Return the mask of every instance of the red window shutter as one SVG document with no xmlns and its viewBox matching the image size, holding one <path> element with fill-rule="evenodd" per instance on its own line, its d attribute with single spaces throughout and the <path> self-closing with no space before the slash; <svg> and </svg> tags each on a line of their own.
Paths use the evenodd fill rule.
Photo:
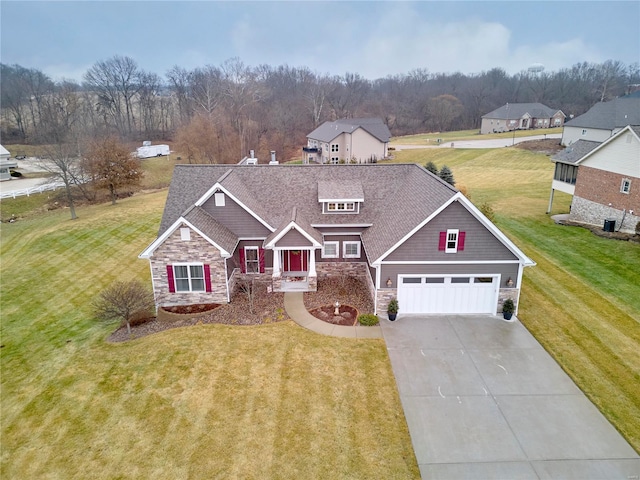
<svg viewBox="0 0 640 480">
<path fill-rule="evenodd" d="M 204 276 L 206 292 L 212 292 L 211 278 L 210 271 L 210 265 L 208 264 L 204 264 Z"/>
<path fill-rule="evenodd" d="M 246 273 L 246 269 L 245 256 L 244 248 L 240 248 L 239 253 L 240 268 L 242 273 Z"/>
<path fill-rule="evenodd" d="M 444 251 L 446 247 L 447 234 L 446 231 L 442 231 L 444 232 L 440 232 L 439 237 L 439 243 L 438 250 L 440 251 Z"/>
<path fill-rule="evenodd" d="M 259 255 L 259 272 L 261 273 L 265 273 L 265 257 L 264 250 L 263 248 L 259 248 L 258 257 Z"/>
<path fill-rule="evenodd" d="M 462 251 L 464 250 L 465 242 L 466 232 L 459 232 L 458 237 L 458 245 L 457 249 L 458 251 Z"/>
<path fill-rule="evenodd" d="M 174 274 L 172 265 L 167 265 L 166 268 L 168 278 L 168 282 L 169 292 L 171 293 L 175 293 L 175 287 Z"/>
</svg>

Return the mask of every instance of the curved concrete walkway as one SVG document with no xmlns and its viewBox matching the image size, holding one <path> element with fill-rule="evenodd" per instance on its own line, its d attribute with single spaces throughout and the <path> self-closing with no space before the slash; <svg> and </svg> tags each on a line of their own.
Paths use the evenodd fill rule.
<svg viewBox="0 0 640 480">
<path fill-rule="evenodd" d="M 284 304 L 285 310 L 291 319 L 300 326 L 320 334 L 337 337 L 350 338 L 382 338 L 382 332 L 380 326 L 346 326 L 334 325 L 320 320 L 310 314 L 307 310 L 304 304 L 303 292 L 286 292 L 284 296 Z"/>
</svg>

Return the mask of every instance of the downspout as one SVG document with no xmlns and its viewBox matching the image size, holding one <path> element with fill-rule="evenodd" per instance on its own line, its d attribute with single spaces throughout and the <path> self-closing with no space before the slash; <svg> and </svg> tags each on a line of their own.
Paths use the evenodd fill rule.
<svg viewBox="0 0 640 480">
<path fill-rule="evenodd" d="M 616 231 L 617 232 L 619 232 L 622 227 L 624 221 L 626 216 L 626 209 L 623 209 L 623 214 L 622 219 L 620 223 L 620 225 Z"/>
<path fill-rule="evenodd" d="M 229 257 L 228 257 L 224 259 L 225 273 L 225 278 L 227 297 L 227 303 L 230 303 L 229 281 L 228 272 L 227 261 Z"/>
</svg>

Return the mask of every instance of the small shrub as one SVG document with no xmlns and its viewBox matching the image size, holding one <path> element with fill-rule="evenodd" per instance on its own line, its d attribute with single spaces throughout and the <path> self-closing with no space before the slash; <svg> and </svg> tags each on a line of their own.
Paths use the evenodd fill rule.
<svg viewBox="0 0 640 480">
<path fill-rule="evenodd" d="M 438 175 L 438 169 L 434 162 L 430 161 L 424 165 L 424 167 L 425 169 L 430 172 L 436 175 Z"/>
<path fill-rule="evenodd" d="M 636 223 L 635 231 L 636 235 L 640 235 L 640 221 Z"/>
<path fill-rule="evenodd" d="M 378 324 L 379 322 L 377 315 L 371 314 L 360 314 L 357 319 L 359 324 L 365 326 L 373 326 Z"/>
<path fill-rule="evenodd" d="M 495 222 L 495 213 L 492 207 L 488 202 L 485 202 L 480 205 L 479 209 L 491 222 Z"/>
<path fill-rule="evenodd" d="M 392 298 L 389 303 L 387 307 L 387 312 L 393 314 L 398 312 L 399 306 L 398 301 L 396 298 Z"/>
<path fill-rule="evenodd" d="M 129 322 L 131 326 L 141 325 L 148 322 L 154 318 L 146 311 L 140 310 L 132 314 Z M 126 322 L 122 321 L 122 326 L 126 326 Z"/>
<path fill-rule="evenodd" d="M 440 170 L 438 174 L 441 179 L 453 186 L 455 186 L 455 182 L 453 174 L 450 168 L 446 165 L 444 165 Z"/>
<path fill-rule="evenodd" d="M 502 309 L 503 313 L 514 313 L 515 308 L 513 300 L 509 299 L 506 299 L 503 304 L 503 308 Z"/>
</svg>

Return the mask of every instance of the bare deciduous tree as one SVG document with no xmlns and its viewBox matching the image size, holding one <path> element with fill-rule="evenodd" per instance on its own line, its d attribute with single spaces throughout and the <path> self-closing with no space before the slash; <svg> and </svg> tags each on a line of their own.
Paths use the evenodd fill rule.
<svg viewBox="0 0 640 480">
<path fill-rule="evenodd" d="M 127 148 L 114 137 L 107 138 L 95 141 L 91 144 L 85 157 L 86 169 L 98 188 L 108 188 L 112 203 L 115 206 L 119 189 L 126 186 L 132 186 L 139 185 L 142 176 L 142 172 L 138 160 L 131 156 Z"/>
<path fill-rule="evenodd" d="M 148 290 L 142 283 L 136 280 L 125 282 L 116 282 L 100 293 L 100 294 L 93 304 L 95 314 L 97 318 L 106 321 L 119 320 L 126 324 L 128 333 L 131 334 L 131 327 L 130 322 L 133 315 L 139 312 L 151 312 L 154 307 L 154 300 L 153 293 Z"/>
</svg>

